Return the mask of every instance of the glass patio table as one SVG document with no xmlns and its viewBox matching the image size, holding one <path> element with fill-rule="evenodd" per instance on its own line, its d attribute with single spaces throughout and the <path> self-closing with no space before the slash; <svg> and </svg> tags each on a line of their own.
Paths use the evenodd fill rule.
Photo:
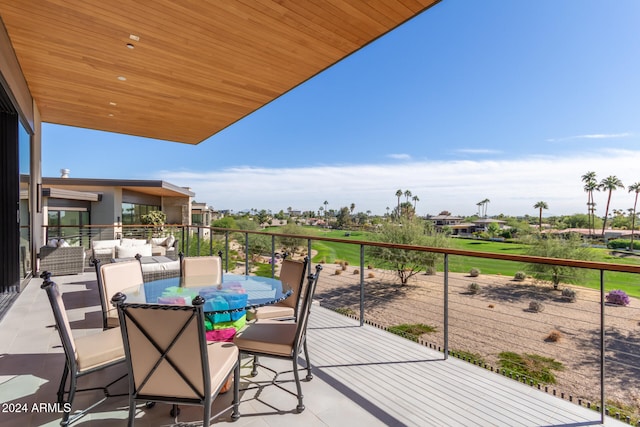
<svg viewBox="0 0 640 427">
<path fill-rule="evenodd" d="M 234 274 L 223 274 L 221 285 L 212 284 L 212 276 L 194 276 L 186 278 L 178 277 L 168 278 L 150 281 L 123 291 L 126 296 L 125 303 L 141 303 L 164 304 L 191 305 L 194 298 L 199 295 L 205 299 L 204 313 L 230 313 L 242 311 L 276 303 L 284 300 L 292 294 L 291 287 L 277 279 L 257 276 L 250 276 Z"/>
</svg>

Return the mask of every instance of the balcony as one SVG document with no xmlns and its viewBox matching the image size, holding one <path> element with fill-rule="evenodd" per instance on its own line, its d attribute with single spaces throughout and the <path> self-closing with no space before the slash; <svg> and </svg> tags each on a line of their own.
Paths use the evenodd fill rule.
<svg viewBox="0 0 640 427">
<path fill-rule="evenodd" d="M 303 386 L 307 411 L 295 415 L 295 399 L 274 387 L 266 386 L 258 392 L 243 392 L 239 425 L 267 424 L 344 425 L 346 420 L 355 425 L 513 426 L 590 425 L 628 425 L 631 420 L 613 410 L 608 417 L 601 406 L 602 396 L 608 405 L 621 394 L 638 396 L 640 341 L 637 337 L 638 304 L 615 308 L 604 304 L 604 292 L 579 288 L 577 304 L 562 301 L 549 285 L 513 283 L 512 278 L 498 276 L 471 278 L 442 269 L 432 276 L 423 275 L 407 286 L 399 286 L 391 274 L 363 265 L 326 264 L 320 280 L 309 328 L 309 341 L 315 378 Z M 0 397 L 7 403 L 31 403 L 53 402 L 63 359 L 56 331 L 47 327 L 53 323 L 46 297 L 35 278 L 4 317 L 0 331 L 2 358 Z M 89 271 L 79 275 L 53 278 L 61 287 L 75 334 L 99 328 L 100 320 L 95 275 Z M 570 376 L 557 371 L 558 383 L 541 383 L 498 366 L 489 356 L 480 362 L 472 350 L 485 342 L 487 355 L 507 350 L 519 353 L 532 353 L 556 359 L 579 374 Z M 604 281 L 615 282 L 612 272 L 627 272 L 636 283 L 638 266 L 551 259 L 536 261 L 565 264 L 594 271 Z M 125 398 L 112 398 L 79 422 L 102 420 L 96 425 L 121 425 L 127 414 Z M 222 247 L 228 250 L 232 237 L 227 230 L 212 230 L 213 240 L 200 241 L 201 232 L 181 230 L 182 248 L 193 247 L 206 251 Z M 461 262 L 471 265 L 488 258 L 517 263 L 533 261 L 527 257 L 448 250 L 441 250 L 447 263 Z M 436 327 L 433 333 L 421 335 L 417 343 L 384 330 L 401 323 L 427 323 Z M 26 425 L 57 424 L 58 413 L 12 413 L 8 419 Z M 141 413 L 137 425 L 171 424 L 168 407 L 160 405 Z M 314 241 L 333 240 L 360 247 L 363 254 L 372 243 L 304 236 L 309 248 Z M 184 408 L 179 422 L 196 421 L 201 414 L 198 408 Z M 544 299 L 545 311 L 535 314 L 526 308 L 531 299 Z M 551 328 L 561 331 L 564 338 L 555 344 L 544 340 Z M 249 245 L 243 245 L 246 253 L 238 268 L 252 267 Z M 243 375 L 244 387 L 250 380 L 266 384 L 268 377 L 262 373 L 254 379 Z M 481 292 L 469 295 L 467 286 L 473 281 L 480 283 Z M 215 405 L 220 409 L 231 397 L 225 394 Z M 241 232 L 239 242 L 249 242 L 249 232 Z M 586 339 L 575 340 L 580 331 L 590 331 Z M 223 414 L 218 423 L 229 422 L 228 414 Z M 518 311 L 506 311 L 509 305 L 521 307 Z M 527 334 L 536 336 L 534 341 L 523 340 Z M 91 400 L 82 396 L 77 407 Z M 521 333 L 512 334 L 514 324 Z M 270 234 L 272 241 L 282 235 Z M 499 335 L 501 345 L 493 344 Z"/>
</svg>

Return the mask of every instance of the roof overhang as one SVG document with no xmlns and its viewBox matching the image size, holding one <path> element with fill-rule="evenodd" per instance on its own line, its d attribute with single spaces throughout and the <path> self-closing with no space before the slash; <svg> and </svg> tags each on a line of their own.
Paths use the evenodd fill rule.
<svg viewBox="0 0 640 427">
<path fill-rule="evenodd" d="M 85 201 L 96 202 L 101 200 L 101 194 L 97 193 L 88 192 L 71 190 L 58 188 L 42 188 L 42 196 L 45 197 L 56 198 L 70 200 L 78 200 Z"/>
<path fill-rule="evenodd" d="M 52 123 L 193 144 L 199 143 L 268 103 L 440 1 L 436 0 L 408 0 L 278 1 L 258 0 L 177 2 L 170 0 L 147 2 L 89 0 L 63 2 L 47 0 L 0 0 L 0 14 L 30 92 L 38 108 L 42 121 Z"/>
<path fill-rule="evenodd" d="M 74 178 L 55 178 L 43 177 L 42 181 L 44 185 L 50 186 L 58 191 L 63 190 L 77 190 L 82 188 L 93 189 L 104 187 L 120 188 L 144 194 L 167 197 L 195 197 L 195 193 L 186 188 L 177 186 L 161 180 L 137 180 L 115 179 L 96 179 Z"/>
</svg>

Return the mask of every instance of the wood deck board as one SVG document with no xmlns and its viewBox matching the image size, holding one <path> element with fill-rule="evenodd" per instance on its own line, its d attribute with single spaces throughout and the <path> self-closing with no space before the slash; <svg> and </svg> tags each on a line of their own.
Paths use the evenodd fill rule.
<svg viewBox="0 0 640 427">
<path fill-rule="evenodd" d="M 309 345 L 314 369 L 332 378 L 394 418 L 408 425 L 490 425 L 495 426 L 598 425 L 600 417 L 598 413 L 482 368 L 454 358 L 443 360 L 443 354 L 369 325 L 360 327 L 357 321 L 315 305 L 309 327 Z"/>
</svg>

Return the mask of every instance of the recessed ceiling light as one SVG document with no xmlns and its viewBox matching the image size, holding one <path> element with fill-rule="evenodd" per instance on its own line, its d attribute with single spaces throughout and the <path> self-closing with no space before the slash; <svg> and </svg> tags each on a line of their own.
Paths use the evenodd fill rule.
<svg viewBox="0 0 640 427">
<path fill-rule="evenodd" d="M 117 79 L 121 81 L 125 81 L 127 80 L 126 77 L 122 76 L 118 76 Z"/>
<path fill-rule="evenodd" d="M 110 104 L 108 105 L 115 106 L 117 105 L 117 103 L 112 101 L 108 103 Z"/>
<path fill-rule="evenodd" d="M 131 43 L 127 43 L 126 46 L 129 49 L 134 49 L 135 46 Z"/>
<path fill-rule="evenodd" d="M 109 117 L 113 117 L 115 115 L 111 113 L 108 114 Z"/>
<path fill-rule="evenodd" d="M 140 39 L 140 37 L 136 35 L 132 34 L 130 34 L 129 38 L 134 41 L 139 41 Z"/>
</svg>

